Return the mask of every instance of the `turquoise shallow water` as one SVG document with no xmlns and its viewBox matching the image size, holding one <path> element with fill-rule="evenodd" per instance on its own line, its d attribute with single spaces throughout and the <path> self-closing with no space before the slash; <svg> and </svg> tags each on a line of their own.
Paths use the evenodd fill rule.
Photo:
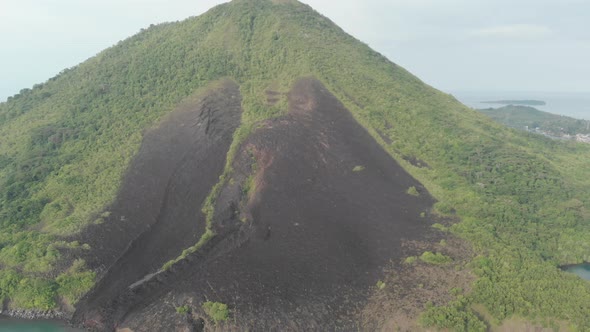
<svg viewBox="0 0 590 332">
<path fill-rule="evenodd" d="M 0 332 L 61 332 L 65 332 L 64 328 L 59 326 L 54 323 L 48 322 L 16 322 L 0 321 Z"/>
<path fill-rule="evenodd" d="M 84 331 L 80 329 L 74 329 L 66 326 L 64 322 L 45 320 L 35 320 L 33 321 L 16 319 L 5 317 L 0 317 L 0 332 L 73 332 Z"/>
<path fill-rule="evenodd" d="M 590 280 L 590 263 L 585 263 L 587 264 L 583 264 L 572 266 L 565 268 L 565 271 L 573 273 L 579 276 L 584 279 L 589 280 Z"/>
</svg>

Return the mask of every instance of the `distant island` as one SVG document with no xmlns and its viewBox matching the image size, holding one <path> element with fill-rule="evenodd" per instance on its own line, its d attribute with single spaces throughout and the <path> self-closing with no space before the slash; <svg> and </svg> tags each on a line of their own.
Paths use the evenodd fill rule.
<svg viewBox="0 0 590 332">
<path fill-rule="evenodd" d="M 491 104 L 496 104 L 513 105 L 517 105 L 538 106 L 542 106 L 546 105 L 546 101 L 534 100 L 500 100 L 496 101 L 483 101 L 480 103 Z"/>
<path fill-rule="evenodd" d="M 573 118 L 541 111 L 529 106 L 509 105 L 498 108 L 479 109 L 480 112 L 490 117 L 494 120 L 510 127 L 540 134 L 556 139 L 574 140 L 586 143 L 590 143 L 590 121 Z"/>
</svg>

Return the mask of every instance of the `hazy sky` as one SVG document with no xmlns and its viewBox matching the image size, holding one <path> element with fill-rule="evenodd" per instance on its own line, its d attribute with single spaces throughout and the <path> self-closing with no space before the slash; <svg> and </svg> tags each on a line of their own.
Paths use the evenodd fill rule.
<svg viewBox="0 0 590 332">
<path fill-rule="evenodd" d="M 590 91 L 590 1 L 586 0 L 310 0 L 304 1 L 331 19 L 345 30 L 435 87 L 445 91 Z M 104 49 L 154 23 L 179 20 L 202 13 L 212 6 L 226 1 L 202 0 L 0 0 L 0 101 L 22 89 L 45 81 L 65 68 L 74 66 Z"/>
</svg>

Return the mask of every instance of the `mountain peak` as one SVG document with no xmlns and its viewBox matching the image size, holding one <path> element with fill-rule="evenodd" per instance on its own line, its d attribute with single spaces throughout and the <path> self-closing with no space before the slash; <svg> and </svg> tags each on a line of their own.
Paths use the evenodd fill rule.
<svg viewBox="0 0 590 332">
<path fill-rule="evenodd" d="M 571 320 L 582 330 L 589 328 L 590 287 L 559 272 L 555 265 L 587 260 L 587 248 L 578 244 L 589 238 L 588 219 L 588 148 L 541 140 L 507 129 L 431 87 L 348 34 L 308 6 L 296 1 L 236 0 L 184 21 L 153 26 L 76 66 L 0 104 L 0 281 L 2 298 L 7 308 L 74 313 L 74 321 L 95 330 L 204 330 L 327 330 L 390 330 L 399 327 L 392 317 L 403 323 L 402 329 L 419 330 L 418 315 L 427 308 L 419 322 L 445 329 L 486 330 L 483 318 L 498 322 L 510 316 Z M 465 235 L 473 247 L 454 235 Z M 451 224 L 465 217 L 465 221 L 451 229 Z M 530 287 L 530 281 L 549 287 Z M 565 308 L 556 318 L 554 308 Z M 486 314 L 473 311 L 481 305 Z"/>
</svg>

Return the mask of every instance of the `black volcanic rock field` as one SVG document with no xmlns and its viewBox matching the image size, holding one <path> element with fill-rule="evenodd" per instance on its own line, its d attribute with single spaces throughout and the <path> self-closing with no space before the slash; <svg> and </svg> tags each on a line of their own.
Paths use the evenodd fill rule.
<svg viewBox="0 0 590 332">
<path fill-rule="evenodd" d="M 78 313 L 83 314 L 87 325 L 108 328 L 108 322 L 121 313 L 117 304 L 126 294 L 129 286 L 151 273 L 156 272 L 169 260 L 176 257 L 186 248 L 196 243 L 205 229 L 205 221 L 201 211 L 201 205 L 223 170 L 226 153 L 232 140 L 233 133 L 239 124 L 241 111 L 241 100 L 238 87 L 234 82 L 225 81 L 195 102 L 185 104 L 165 118 L 157 127 L 147 132 L 140 150 L 131 165 L 116 201 L 110 209 L 106 223 L 89 227 L 83 235 L 85 241 L 100 249 L 85 259 L 92 268 L 105 270 L 103 278 L 78 306 Z"/>
<path fill-rule="evenodd" d="M 288 95 L 289 113 L 265 122 L 242 145 L 234 162 L 235 173 L 218 198 L 214 229 L 217 236 L 198 252 L 132 290 L 128 287 L 148 274 L 156 272 L 166 260 L 174 258 L 182 248 L 192 245 L 202 233 L 202 220 L 198 218 L 201 200 L 220 170 L 223 160 L 211 155 L 229 144 L 227 139 L 239 109 L 234 103 L 236 91 L 231 85 L 207 97 L 201 107 L 181 114 L 180 121 L 169 120 L 150 133 L 162 138 L 148 136 L 131 170 L 111 218 L 125 215 L 133 221 L 133 213 L 146 213 L 152 209 L 154 223 L 136 221 L 142 232 L 132 243 L 106 273 L 103 279 L 78 307 L 75 319 L 91 328 L 104 329 L 129 326 L 133 331 L 166 330 L 167 325 L 184 325 L 173 307 L 208 300 L 229 304 L 233 318 L 225 327 L 238 330 L 323 330 L 333 328 L 348 330 L 358 328 L 360 311 L 387 263 L 401 259 L 401 241 L 423 237 L 429 226 L 419 215 L 430 209 L 433 199 L 372 138 L 333 95 L 318 80 L 307 78 L 298 81 Z M 168 161 L 180 160 L 169 178 L 162 204 L 155 204 L 156 199 L 149 196 L 126 198 L 124 189 L 147 181 L 140 175 L 158 173 L 158 163 L 142 162 L 158 151 L 157 147 L 166 149 Z M 103 244 L 125 242 L 108 226 L 98 225 L 91 232 L 104 234 Z M 186 124 L 196 122 L 212 121 L 214 137 L 207 136 L 206 125 L 194 129 Z M 200 142 L 182 137 L 187 135 L 206 140 L 208 148 L 199 148 Z M 421 191 L 419 198 L 405 193 L 412 185 Z M 243 188 L 249 178 L 254 189 L 245 197 Z M 167 151 L 162 140 L 175 143 L 175 148 Z M 212 117 L 202 120 L 202 113 L 213 109 Z M 203 166 L 203 154 L 214 158 Z M 204 321 L 185 323 L 201 327 Z M 227 124 L 225 132 L 217 126 Z"/>
<path fill-rule="evenodd" d="M 590 330 L 590 283 L 561 270 L 560 266 L 587 262 L 590 256 L 590 145 L 556 141 L 507 128 L 432 87 L 354 37 L 309 6 L 296 0 L 232 0 L 186 20 L 151 25 L 84 61 L 0 103 L 0 314 L 23 318 L 59 318 L 92 331 L 415 331 L 437 329 L 458 331 L 521 330 L 531 328 Z"/>
</svg>

